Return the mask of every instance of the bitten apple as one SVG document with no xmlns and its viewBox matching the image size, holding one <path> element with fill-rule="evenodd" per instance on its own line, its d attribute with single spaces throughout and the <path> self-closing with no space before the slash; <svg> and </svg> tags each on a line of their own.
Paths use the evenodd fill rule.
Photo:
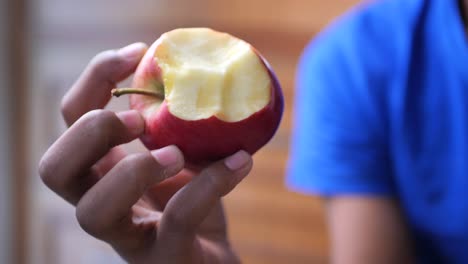
<svg viewBox="0 0 468 264">
<path fill-rule="evenodd" d="M 146 130 L 141 139 L 145 146 L 151 150 L 169 145 L 177 145 L 183 153 L 188 167 L 199 167 L 228 156 L 242 149 L 253 154 L 270 140 L 278 128 L 283 113 L 283 97 L 280 85 L 268 63 L 256 49 L 246 42 L 231 35 L 206 28 L 183 28 L 164 33 L 148 50 L 136 70 L 131 88 L 114 89 L 114 95 L 130 93 L 130 107 L 142 113 L 146 123 Z"/>
</svg>

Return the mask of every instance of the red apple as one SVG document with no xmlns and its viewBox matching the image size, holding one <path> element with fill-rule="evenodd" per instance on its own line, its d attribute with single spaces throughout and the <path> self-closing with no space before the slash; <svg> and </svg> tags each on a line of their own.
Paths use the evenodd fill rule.
<svg viewBox="0 0 468 264">
<path fill-rule="evenodd" d="M 258 51 L 249 44 L 231 35 L 206 28 L 183 28 L 164 33 L 148 50 L 138 67 L 133 80 L 132 89 L 117 89 L 113 92 L 117 95 L 125 93 L 147 93 L 145 94 L 131 94 L 130 99 L 130 107 L 142 113 L 146 123 L 145 134 L 140 138 L 148 149 L 155 149 L 170 145 L 177 145 L 184 154 L 187 167 L 201 167 L 232 154 L 242 149 L 253 154 L 270 140 L 278 128 L 283 113 L 283 97 L 280 85 L 271 67 Z"/>
</svg>

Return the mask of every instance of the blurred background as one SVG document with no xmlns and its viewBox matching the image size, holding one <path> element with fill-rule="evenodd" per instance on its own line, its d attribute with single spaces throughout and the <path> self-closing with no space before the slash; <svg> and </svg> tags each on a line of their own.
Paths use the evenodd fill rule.
<svg viewBox="0 0 468 264">
<path fill-rule="evenodd" d="M 286 107 L 282 125 L 273 140 L 255 156 L 254 171 L 236 190 L 225 198 L 231 241 L 245 263 L 327 263 L 327 238 L 320 199 L 289 192 L 284 185 L 285 170 L 288 157 L 288 144 L 291 127 L 295 68 L 302 49 L 322 28 L 359 1 L 355 0 L 330 1 L 320 0 L 131 0 L 0 0 L 0 232 L 0 263 L 68 264 L 89 263 L 123 263 L 109 247 L 85 234 L 76 223 L 73 208 L 47 189 L 40 181 L 36 171 L 39 159 L 46 149 L 66 129 L 58 111 L 61 98 L 92 57 L 101 50 L 121 47 L 133 42 L 142 41 L 150 44 L 163 32 L 180 27 L 204 26 L 228 32 L 249 42 L 261 51 L 276 71 L 285 93 Z M 120 111 L 127 108 L 127 98 L 112 101 L 109 108 Z M 142 149 L 138 142 L 133 142 L 129 148 Z"/>
</svg>

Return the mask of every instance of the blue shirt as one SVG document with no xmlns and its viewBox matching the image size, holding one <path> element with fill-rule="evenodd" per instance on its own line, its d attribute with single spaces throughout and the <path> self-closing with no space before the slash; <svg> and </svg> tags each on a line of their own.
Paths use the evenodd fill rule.
<svg viewBox="0 0 468 264">
<path fill-rule="evenodd" d="M 457 0 L 383 0 L 356 8 L 337 21 L 307 46 L 299 64 L 295 105 L 295 119 L 287 183 L 292 189 L 306 193 L 328 196 L 345 194 L 394 197 L 400 202 L 417 245 L 417 253 L 423 263 L 468 263 L 468 43 Z"/>
</svg>

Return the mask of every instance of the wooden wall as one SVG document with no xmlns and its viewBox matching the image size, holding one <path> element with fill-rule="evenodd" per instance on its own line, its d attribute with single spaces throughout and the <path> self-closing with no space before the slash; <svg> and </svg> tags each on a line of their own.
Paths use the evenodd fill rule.
<svg viewBox="0 0 468 264">
<path fill-rule="evenodd" d="M 255 155 L 255 164 L 253 172 L 236 190 L 225 199 L 232 241 L 245 263 L 327 263 L 327 239 L 320 200 L 290 192 L 284 186 L 285 169 L 288 156 L 288 145 L 292 124 L 291 120 L 294 90 L 294 77 L 296 64 L 301 51 L 311 38 L 334 18 L 359 1 L 355 0 L 340 1 L 298 0 L 234 0 L 230 1 L 210 0 L 195 1 L 191 0 L 136 0 L 132 1 L 118 0 L 84 0 L 80 1 L 48 0 L 33 1 L 31 8 L 34 12 L 31 49 L 36 61 L 33 66 L 34 72 L 31 77 L 35 86 L 31 92 L 34 99 L 34 126 L 42 129 L 35 132 L 35 150 L 32 159 L 38 160 L 42 152 L 63 130 L 58 112 L 58 100 L 93 55 L 101 50 L 119 47 L 134 41 L 143 41 L 150 43 L 163 32 L 173 28 L 187 26 L 207 26 L 231 33 L 246 40 L 258 48 L 270 62 L 275 70 L 284 89 L 286 107 L 282 124 L 277 134 L 268 146 Z M 37 187 L 36 195 L 42 195 L 48 191 Z M 58 199 L 52 195 L 39 201 Z M 44 213 L 44 204 L 35 204 Z M 45 239 L 39 232 L 34 239 Z M 50 207 L 46 212 L 55 211 Z M 71 211 L 63 210 L 65 215 Z M 34 184 L 41 184 L 33 179 Z"/>
</svg>

